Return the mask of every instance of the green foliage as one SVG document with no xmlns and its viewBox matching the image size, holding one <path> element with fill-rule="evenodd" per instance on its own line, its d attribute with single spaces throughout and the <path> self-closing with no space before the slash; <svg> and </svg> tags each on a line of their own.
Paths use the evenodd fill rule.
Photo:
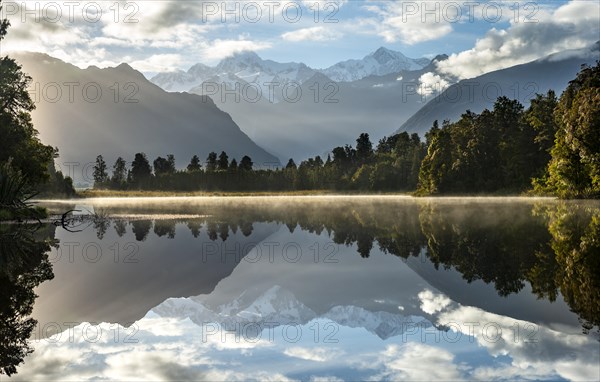
<svg viewBox="0 0 600 382">
<path fill-rule="evenodd" d="M 555 120 L 558 126 L 555 139 L 555 144 L 551 151 L 552 157 L 548 169 L 548 176 L 546 185 L 549 190 L 564 198 L 596 198 L 600 196 L 600 61 L 595 66 L 591 67 L 584 66 L 575 80 L 571 81 L 569 85 L 561 97 L 554 114 Z"/>
<path fill-rule="evenodd" d="M 498 98 L 492 110 L 485 110 L 480 114 L 467 111 L 455 124 L 445 121 L 441 129 L 435 124 L 427 135 L 429 145 L 427 154 L 423 161 L 419 177 L 418 194 L 426 195 L 444 193 L 464 194 L 473 193 L 522 192 L 529 188 L 533 177 L 542 173 L 548 159 L 546 141 L 540 137 L 552 127 L 541 126 L 542 121 L 547 121 L 549 117 L 542 112 L 551 113 L 552 109 L 543 103 L 551 103 L 551 93 L 548 97 L 538 96 L 538 100 L 526 113 L 518 101 L 502 97 Z M 536 120 L 538 134 L 533 126 L 526 121 Z"/>
</svg>

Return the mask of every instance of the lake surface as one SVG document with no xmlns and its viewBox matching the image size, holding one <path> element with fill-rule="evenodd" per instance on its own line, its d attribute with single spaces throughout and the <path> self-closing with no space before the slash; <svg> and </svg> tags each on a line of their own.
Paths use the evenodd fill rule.
<svg viewBox="0 0 600 382">
<path fill-rule="evenodd" d="M 12 248 L 39 256 L 29 264 L 12 265 L 13 253 L 2 265 L 7 269 L 24 269 L 22 281 L 4 277 L 3 302 L 12 294 L 13 307 L 4 310 L 4 337 L 18 337 L 25 318 L 31 316 L 39 322 L 32 332 L 32 350 L 11 380 L 246 380 L 250 379 L 293 380 L 596 380 L 600 379 L 600 203 L 543 199 L 491 198 L 329 197 L 183 198 L 97 199 L 43 202 L 55 213 L 77 210 L 64 226 L 48 225 L 20 236 L 8 229 L 1 230 L 5 254 Z M 1 357 L 18 352 L 18 343 L 0 347 Z M 35 246 L 42 241 L 55 247 Z"/>
</svg>

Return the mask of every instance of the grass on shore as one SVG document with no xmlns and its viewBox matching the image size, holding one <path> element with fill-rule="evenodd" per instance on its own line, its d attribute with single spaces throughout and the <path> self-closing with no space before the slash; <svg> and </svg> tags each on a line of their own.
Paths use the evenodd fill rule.
<svg viewBox="0 0 600 382">
<path fill-rule="evenodd" d="M 241 192 L 237 192 L 215 191 L 214 192 L 200 191 L 185 192 L 179 191 L 157 191 L 135 190 L 113 190 L 91 189 L 77 192 L 77 197 L 88 198 L 115 197 L 171 197 L 175 196 L 206 197 L 215 197 L 232 196 L 236 197 L 247 196 L 301 196 L 324 195 L 333 195 L 340 194 L 340 192 L 325 190 L 295 191 L 273 192 Z"/>
</svg>

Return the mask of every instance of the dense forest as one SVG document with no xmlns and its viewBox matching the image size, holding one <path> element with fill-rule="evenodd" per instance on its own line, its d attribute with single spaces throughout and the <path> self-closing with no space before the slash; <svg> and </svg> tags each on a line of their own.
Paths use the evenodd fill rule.
<svg viewBox="0 0 600 382">
<path fill-rule="evenodd" d="M 418 195 L 457 194 L 519 194 L 528 191 L 539 194 L 557 195 L 564 198 L 592 198 L 600 196 L 600 62 L 593 67 L 584 66 L 559 99 L 553 91 L 535 96 L 527 110 L 519 101 L 499 97 L 491 110 L 484 110 L 480 115 L 467 110 L 457 122 L 444 121 L 440 127 L 436 120 L 422 142 L 418 134 L 400 133 L 381 139 L 375 147 L 366 132 L 358 136 L 355 147 L 348 145 L 333 148 L 325 160 L 320 155 L 297 164 L 291 158 L 282 169 L 255 169 L 251 158 L 230 159 L 226 152 L 211 152 L 203 164 L 196 154 L 182 172 L 177 170 L 174 156 L 158 157 L 151 164 L 144 153 L 136 153 L 130 169 L 123 158 L 116 159 L 109 177 L 108 167 L 101 155 L 97 157 L 94 172 L 95 188 L 194 191 L 267 191 L 326 190 L 372 192 L 414 192 Z"/>
</svg>

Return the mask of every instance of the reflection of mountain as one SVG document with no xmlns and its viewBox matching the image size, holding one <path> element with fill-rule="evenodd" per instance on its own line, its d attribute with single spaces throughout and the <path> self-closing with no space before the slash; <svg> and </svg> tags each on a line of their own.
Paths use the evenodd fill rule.
<svg viewBox="0 0 600 382">
<path fill-rule="evenodd" d="M 213 308 L 205 305 L 198 299 L 183 298 L 167 300 L 150 311 L 162 317 L 189 318 L 198 325 L 202 325 L 216 323 L 226 330 L 242 331 L 251 326 L 264 329 L 268 326 L 293 325 L 303 325 L 317 318 L 326 318 L 341 325 L 353 328 L 363 328 L 383 339 L 403 334 L 406 329 L 414 325 L 418 325 L 424 328 L 430 327 L 431 323 L 419 317 L 413 317 L 379 311 L 374 312 L 355 306 L 335 306 L 320 316 L 300 302 L 292 292 L 275 285 L 253 300 L 248 301 L 244 294 L 229 303 Z"/>
<path fill-rule="evenodd" d="M 198 245 L 208 238 L 206 250 L 214 251 L 215 243 L 222 243 L 230 254 L 240 253 L 245 246 L 235 246 L 238 233 L 255 235 L 263 226 L 269 229 L 240 263 L 229 261 L 228 271 L 212 293 L 196 298 L 208 309 L 216 312 L 233 301 L 247 308 L 276 284 L 291 293 L 319 318 L 336 306 L 354 306 L 373 312 L 412 315 L 422 314 L 415 299 L 419 292 L 432 286 L 463 305 L 479 307 L 493 313 L 575 331 L 580 327 L 576 315 L 582 318 L 585 331 L 598 324 L 594 313 L 599 290 L 596 257 L 591 256 L 598 231 L 595 222 L 600 209 L 597 203 L 491 199 L 473 199 L 347 198 L 316 198 L 272 199 L 267 198 L 185 199 L 184 203 L 170 202 L 126 203 L 120 206 L 103 201 L 106 213 L 159 213 L 175 214 L 195 211 L 214 216 L 208 220 Z M 166 244 L 171 236 L 185 248 L 187 229 L 164 223 L 148 226 L 134 222 L 134 232 L 144 250 L 153 253 L 169 250 L 156 244 L 155 237 L 162 235 Z M 162 266 L 188 277 L 189 266 L 161 262 Z M 185 293 L 173 293 L 164 297 L 198 295 L 191 288 Z M 158 279 L 152 288 L 162 294 L 160 283 L 169 279 Z M 104 240 L 112 244 L 117 238 L 106 236 Z M 153 307 L 165 300 L 154 299 Z"/>
<path fill-rule="evenodd" d="M 253 247 L 271 234 L 277 228 L 271 224 L 254 224 L 250 231 L 228 229 L 226 240 L 211 233 L 211 222 L 203 220 L 190 221 L 185 224 L 175 221 L 150 221 L 136 220 L 124 228 L 119 225 L 105 231 L 102 240 L 98 241 L 97 232 L 91 227 L 79 233 L 59 231 L 58 236 L 63 244 L 59 250 L 51 254 L 56 280 L 42 284 L 38 291 L 40 297 L 35 307 L 40 324 L 51 322 L 108 322 L 128 324 L 144 316 L 148 310 L 168 298 L 210 293 L 218 282 L 229 275 L 239 262 Z M 169 231 L 176 235 L 176 240 L 169 239 Z"/>
</svg>

